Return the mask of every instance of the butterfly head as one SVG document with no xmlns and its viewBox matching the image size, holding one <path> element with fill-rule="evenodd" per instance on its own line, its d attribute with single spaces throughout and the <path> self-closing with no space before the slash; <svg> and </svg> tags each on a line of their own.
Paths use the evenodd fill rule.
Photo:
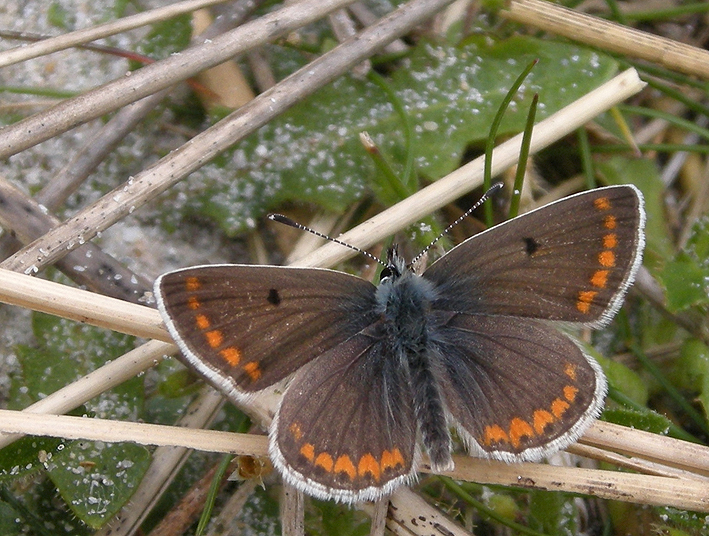
<svg viewBox="0 0 709 536">
<path fill-rule="evenodd" d="M 389 282 L 394 282 L 407 272 L 411 271 L 411 269 L 407 264 L 404 258 L 400 256 L 397 245 L 394 245 L 388 249 L 386 264 L 381 272 L 380 279 L 380 283 L 383 284 Z"/>
<path fill-rule="evenodd" d="M 425 323 L 423 318 L 428 310 L 432 301 L 436 298 L 437 294 L 432 284 L 426 279 L 415 273 L 413 269 L 398 252 L 394 245 L 388 252 L 386 265 L 381 274 L 380 282 L 375 295 L 380 311 L 392 325 L 397 333 L 413 328 L 415 332 L 419 331 Z"/>
</svg>

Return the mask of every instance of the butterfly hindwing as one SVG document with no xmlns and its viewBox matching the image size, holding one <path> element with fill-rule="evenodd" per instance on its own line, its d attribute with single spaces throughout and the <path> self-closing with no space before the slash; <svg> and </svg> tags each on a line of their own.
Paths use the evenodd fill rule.
<svg viewBox="0 0 709 536">
<path fill-rule="evenodd" d="M 360 333 L 327 352 L 297 373 L 288 386 L 271 429 L 270 452 L 274 462 L 289 483 L 319 498 L 332 498 L 344 502 L 375 500 L 391 492 L 395 487 L 414 478 L 415 468 L 417 427 L 412 403 L 413 397 L 406 369 L 384 352 L 385 343 L 364 333 Z"/>
<path fill-rule="evenodd" d="M 184 269 L 164 274 L 156 283 L 156 299 L 170 332 L 188 362 L 216 386 L 238 400 L 248 393 L 265 388 L 283 379 L 313 359 L 355 334 L 374 321 L 374 287 L 371 283 L 347 274 L 328 270 L 239 265 L 211 265 Z"/>
<path fill-rule="evenodd" d="M 497 316 L 456 314 L 451 316 L 436 331 L 435 351 L 443 361 L 440 383 L 448 409 L 456 427 L 472 453 L 507 461 L 536 460 L 565 447 L 577 439 L 600 413 L 606 389 L 606 382 L 599 365 L 582 351 L 570 338 L 553 327 L 536 320 Z"/>
<path fill-rule="evenodd" d="M 498 225 L 463 242 L 434 263 L 423 275 L 435 283 L 442 297 L 436 308 L 479 314 L 496 314 L 583 323 L 593 327 L 600 327 L 608 322 L 616 311 L 639 266 L 644 242 L 644 215 L 642 196 L 634 186 L 615 186 L 593 190 L 568 197 Z"/>
</svg>

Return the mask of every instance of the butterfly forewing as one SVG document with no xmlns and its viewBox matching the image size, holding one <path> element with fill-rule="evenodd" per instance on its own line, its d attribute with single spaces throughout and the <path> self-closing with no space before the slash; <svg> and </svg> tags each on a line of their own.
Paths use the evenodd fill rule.
<svg viewBox="0 0 709 536">
<path fill-rule="evenodd" d="M 271 455 L 287 481 L 312 495 L 322 498 L 333 498 L 345 502 L 377 499 L 414 477 L 417 427 L 412 406 L 413 396 L 406 370 L 384 350 L 382 341 L 361 332 L 324 354 L 296 374 L 286 392 L 271 430 Z"/>
<path fill-rule="evenodd" d="M 597 189 L 566 198 L 494 227 L 467 240 L 450 251 L 425 271 L 425 277 L 437 284 L 441 297 L 435 308 L 479 314 L 497 314 L 584 323 L 596 327 L 605 324 L 616 311 L 639 266 L 644 240 L 644 216 L 642 196 L 633 186 L 617 186 Z"/>
<path fill-rule="evenodd" d="M 244 393 L 260 390 L 283 379 L 311 360 L 355 334 L 374 321 L 374 285 L 348 274 L 327 270 L 238 265 L 215 265 L 190 268 L 165 274 L 156 282 L 156 298 L 170 332 L 190 364 L 216 385 L 238 399 Z"/>
<path fill-rule="evenodd" d="M 566 446 L 578 438 L 600 412 L 607 387 L 599 365 L 584 354 L 571 339 L 554 328 L 536 320 L 484 315 L 460 315 L 451 316 L 436 332 L 436 350 L 443 362 L 441 384 L 449 411 L 460 434 L 467 442 L 472 452 L 507 461 L 537 460 Z"/>
</svg>

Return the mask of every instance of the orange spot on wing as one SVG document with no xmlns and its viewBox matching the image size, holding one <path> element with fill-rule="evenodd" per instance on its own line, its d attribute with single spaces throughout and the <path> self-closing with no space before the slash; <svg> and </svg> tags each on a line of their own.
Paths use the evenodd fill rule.
<svg viewBox="0 0 709 536">
<path fill-rule="evenodd" d="M 603 236 L 603 247 L 609 249 L 614 249 L 618 244 L 618 239 L 616 233 L 609 233 Z"/>
<path fill-rule="evenodd" d="M 289 430 L 295 439 L 298 441 L 302 438 L 302 431 L 300 426 L 298 422 L 293 422 L 289 428 Z"/>
<path fill-rule="evenodd" d="M 594 201 L 594 206 L 599 210 L 608 210 L 612 207 L 611 206 L 610 200 L 606 197 L 602 197 L 595 200 Z"/>
<path fill-rule="evenodd" d="M 532 437 L 535 435 L 533 430 L 529 423 L 520 418 L 513 418 L 510 422 L 510 431 L 509 433 L 510 441 L 515 448 L 518 447 L 523 437 Z"/>
<path fill-rule="evenodd" d="M 188 277 L 185 281 L 185 287 L 187 291 L 192 292 L 193 292 L 201 288 L 202 285 L 200 280 L 196 277 L 192 276 L 193 277 Z"/>
<path fill-rule="evenodd" d="M 210 327 L 210 322 L 207 316 L 200 314 L 199 314 L 195 316 L 195 320 L 198 328 L 202 330 L 204 330 Z"/>
<path fill-rule="evenodd" d="M 593 275 L 590 280 L 591 285 L 598 288 L 603 288 L 607 285 L 607 281 L 610 270 L 597 270 Z"/>
<path fill-rule="evenodd" d="M 534 430 L 536 434 L 540 434 L 545 430 L 546 426 L 554 422 L 554 417 L 549 411 L 543 410 L 536 410 L 533 415 L 533 424 Z"/>
<path fill-rule="evenodd" d="M 575 381 L 576 379 L 576 373 L 577 367 L 571 363 L 567 363 L 565 366 L 564 370 L 564 374 L 566 374 L 570 379 Z"/>
<path fill-rule="evenodd" d="M 604 219 L 604 223 L 603 224 L 606 229 L 611 230 L 615 229 L 617 226 L 617 222 L 615 216 L 611 215 L 607 215 Z"/>
<path fill-rule="evenodd" d="M 493 425 L 491 426 L 486 426 L 485 429 L 483 443 L 489 446 L 494 443 L 509 442 L 509 437 L 505 430 L 504 430 L 498 425 Z"/>
<path fill-rule="evenodd" d="M 598 257 L 598 262 L 604 267 L 609 268 L 615 266 L 615 254 L 611 251 L 606 250 L 601 252 Z"/>
<path fill-rule="evenodd" d="M 579 390 L 575 387 L 570 385 L 568 385 L 563 388 L 564 396 L 568 402 L 572 402 L 574 401 L 576 396 Z"/>
<path fill-rule="evenodd" d="M 395 468 L 399 465 L 404 466 L 404 460 L 402 455 L 399 449 L 395 448 L 390 451 L 386 450 L 382 453 L 380 465 L 383 473 L 386 469 Z"/>
<path fill-rule="evenodd" d="M 194 296 L 190 296 L 188 299 L 188 307 L 193 310 L 194 310 L 198 309 L 201 305 L 198 299 Z"/>
<path fill-rule="evenodd" d="M 596 291 L 580 291 L 578 297 L 577 301 L 576 306 L 579 311 L 583 313 L 588 313 L 590 309 L 591 304 L 597 293 Z"/>
<path fill-rule="evenodd" d="M 557 397 L 551 404 L 551 410 L 553 414 L 557 419 L 561 417 L 569 408 L 569 404 L 565 401 Z"/>
<path fill-rule="evenodd" d="M 365 476 L 366 474 L 370 474 L 376 482 L 380 477 L 380 469 L 379 465 L 377 461 L 372 454 L 368 453 L 361 457 L 358 464 L 357 471 L 360 476 Z"/>
<path fill-rule="evenodd" d="M 350 480 L 354 480 L 357 475 L 357 471 L 348 454 L 339 456 L 334 465 L 334 473 L 345 473 Z"/>
<path fill-rule="evenodd" d="M 258 363 L 254 361 L 245 364 L 244 369 L 250 377 L 252 381 L 258 380 L 261 376 L 261 372 Z"/>
<path fill-rule="evenodd" d="M 315 454 L 314 447 L 311 443 L 307 443 L 302 446 L 300 450 L 300 454 L 302 455 L 312 463 L 315 458 Z"/>
<path fill-rule="evenodd" d="M 205 332 L 205 336 L 207 340 L 208 345 L 212 348 L 217 348 L 222 344 L 223 340 L 223 333 L 219 330 L 213 330 L 211 331 Z"/>
<path fill-rule="evenodd" d="M 241 359 L 241 352 L 237 348 L 233 347 L 229 347 L 224 349 L 219 352 L 222 357 L 232 366 L 237 366 Z"/>
<path fill-rule="evenodd" d="M 314 464 L 323 468 L 327 472 L 331 472 L 333 468 L 334 463 L 332 457 L 328 453 L 324 452 L 318 455 L 315 460 Z"/>
<path fill-rule="evenodd" d="M 590 309 L 590 304 L 586 302 L 578 301 L 577 302 L 577 308 L 580 312 L 584 313 L 588 313 Z"/>
</svg>

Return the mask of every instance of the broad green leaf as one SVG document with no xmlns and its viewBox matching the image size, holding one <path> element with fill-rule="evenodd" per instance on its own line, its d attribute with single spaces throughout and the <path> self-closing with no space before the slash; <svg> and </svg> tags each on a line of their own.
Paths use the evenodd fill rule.
<svg viewBox="0 0 709 536">
<path fill-rule="evenodd" d="M 46 9 L 46 14 L 47 22 L 52 26 L 64 31 L 70 30 L 70 26 L 73 26 L 76 22 L 76 18 L 74 14 L 69 12 L 66 7 L 59 2 L 51 2 Z"/>
<path fill-rule="evenodd" d="M 260 487 L 256 487 L 255 491 L 253 492 L 235 520 L 240 525 L 249 527 L 252 534 L 275 534 L 279 533 L 281 524 L 280 519 L 278 502 L 275 496 Z"/>
<path fill-rule="evenodd" d="M 346 76 L 320 90 L 190 177 L 170 201 L 172 224 L 184 216 L 208 217 L 215 220 L 229 235 L 255 225 L 255 220 L 270 208 L 287 201 L 314 203 L 332 211 L 342 211 L 364 195 L 378 179 L 370 159 L 360 144 L 359 133 L 368 131 L 396 172 L 402 171 L 406 156 L 404 135 L 400 117 L 396 114 L 386 93 L 375 83 Z M 529 101 L 536 91 L 540 96 L 538 118 L 542 119 L 603 83 L 616 71 L 617 62 L 596 52 L 572 45 L 521 37 L 495 42 L 479 37 L 457 46 L 421 42 L 389 77 L 387 83 L 406 110 L 413 125 L 413 154 L 416 176 L 436 180 L 459 165 L 466 149 L 485 140 L 493 116 L 509 86 L 525 65 L 536 57 L 540 61 L 505 117 L 500 134 L 522 131 Z M 293 51 L 285 55 L 294 66 Z"/>
<path fill-rule="evenodd" d="M 37 481 L 33 487 L 17 486 L 0 490 L 3 502 L 11 506 L 16 513 L 15 519 L 22 530 L 21 534 L 36 536 L 54 536 L 61 534 L 76 536 L 88 536 L 93 533 L 70 509 L 61 506 L 56 489 L 51 481 L 45 478 Z M 6 532 L 0 531 L 4 536 Z"/>
<path fill-rule="evenodd" d="M 709 416 L 709 347 L 700 340 L 696 339 L 689 339 L 684 342 L 678 358 L 672 364 L 670 375 L 672 381 L 674 385 L 681 389 L 694 392 L 699 394 L 698 399 L 703 408 L 705 416 Z"/>
<path fill-rule="evenodd" d="M 112 359 L 125 353 L 133 348 L 133 337 L 39 313 L 33 313 L 33 330 L 38 343 L 33 346 L 20 345 L 15 348 L 22 370 L 21 374 L 12 378 L 13 392 L 25 393 L 33 402 L 40 399 L 101 366 Z M 141 378 L 135 378 L 108 392 L 84 404 L 87 410 L 102 418 L 126 418 L 137 419 L 137 412 L 142 405 L 143 391 Z"/>
<path fill-rule="evenodd" d="M 26 438 L 17 444 L 6 447 L 8 457 L 13 454 L 23 460 L 26 471 L 43 467 L 72 512 L 83 522 L 97 529 L 128 501 L 147 468 L 149 451 L 143 447 L 130 444 L 107 445 L 91 442 L 73 442 L 65 443 L 55 440 Z M 34 313 L 32 327 L 37 341 L 34 346 L 16 346 L 16 354 L 21 366 L 21 372 L 12 377 L 11 392 L 18 394 L 18 400 L 11 404 L 16 407 L 38 400 L 132 349 L 134 338 L 43 314 Z M 142 378 L 134 378 L 89 401 L 81 408 L 80 413 L 107 419 L 123 419 L 136 420 L 141 416 L 144 395 Z M 6 467 L 0 454 L 0 466 Z"/>
<path fill-rule="evenodd" d="M 709 306 L 709 218 L 704 217 L 694 225 L 691 236 L 684 251 L 679 252 L 676 256 L 665 265 L 659 276 L 666 289 L 667 307 L 672 313 L 696 306 Z"/>
<path fill-rule="evenodd" d="M 183 14 L 168 20 L 153 24 L 147 36 L 139 41 L 138 52 L 155 60 L 167 57 L 171 54 L 178 53 L 189 45 L 192 35 L 191 14 Z"/>
<path fill-rule="evenodd" d="M 520 507 L 513 497 L 511 495 L 503 493 L 490 493 L 489 495 L 484 497 L 485 499 L 486 506 L 496 514 L 509 520 L 514 521 L 519 518 L 522 514 Z"/>
<path fill-rule="evenodd" d="M 49 475 L 67 504 L 75 515 L 92 528 L 100 528 L 120 510 L 134 493 L 150 463 L 150 452 L 144 447 L 130 443 L 110 444 L 99 442 L 75 441 L 60 454 L 54 457 L 48 471 Z"/>
<path fill-rule="evenodd" d="M 609 359 L 601 355 L 592 347 L 584 344 L 584 350 L 597 360 L 605 372 L 609 384 L 639 405 L 646 405 L 649 397 L 648 389 L 642 378 L 636 373 L 624 365 L 615 361 Z"/>
<path fill-rule="evenodd" d="M 707 519 L 706 514 L 681 510 L 669 507 L 662 507 L 657 510 L 658 518 L 658 522 L 654 524 L 653 529 L 656 533 L 669 536 L 692 536 L 703 535 L 707 533 Z"/>
<path fill-rule="evenodd" d="M 665 288 L 667 300 L 666 305 L 669 312 L 677 312 L 698 305 L 707 305 L 709 301 L 708 286 L 709 266 L 702 266 L 693 256 L 681 251 L 677 256 L 666 264 L 659 276 Z"/>
<path fill-rule="evenodd" d="M 319 534 L 325 536 L 365 536 L 370 534 L 370 519 L 360 511 L 355 510 L 344 505 L 334 503 L 333 501 L 314 501 L 312 503 L 311 515 L 307 515 L 305 520 L 307 533 Z"/>
<path fill-rule="evenodd" d="M 687 248 L 694 255 L 705 265 L 709 260 L 709 217 L 705 216 L 696 222 L 692 229 L 692 232 L 687 244 Z"/>
<path fill-rule="evenodd" d="M 529 526 L 533 529 L 550 536 L 555 535 L 559 536 L 578 533 L 578 512 L 574 497 L 565 493 L 542 491 L 535 491 L 530 492 Z"/>
<path fill-rule="evenodd" d="M 66 448 L 66 443 L 63 439 L 48 437 L 33 437 L 25 436 L 0 450 L 0 483 L 10 482 L 20 478 L 25 478 L 47 467 L 47 463 L 56 455 Z"/>
<path fill-rule="evenodd" d="M 0 534 L 7 536 L 19 535 L 22 531 L 22 527 L 19 521 L 18 514 L 9 504 L 0 501 Z"/>
</svg>

